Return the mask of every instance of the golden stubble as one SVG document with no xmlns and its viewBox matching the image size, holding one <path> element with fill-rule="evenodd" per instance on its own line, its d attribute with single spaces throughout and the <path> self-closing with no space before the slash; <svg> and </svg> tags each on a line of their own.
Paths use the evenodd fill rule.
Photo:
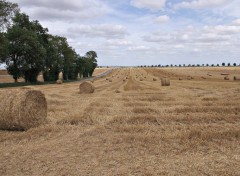
<svg viewBox="0 0 240 176">
<path fill-rule="evenodd" d="M 94 94 L 79 94 L 79 82 L 59 85 L 36 86 L 32 89 L 40 90 L 45 94 L 48 105 L 48 124 L 24 132 L 0 131 L 0 169 L 0 175 L 239 175 L 240 161 L 240 82 L 231 80 L 224 80 L 221 73 L 238 74 L 228 68 L 178 68 L 150 69 L 126 68 L 115 70 L 108 76 L 95 80 L 93 84 L 96 88 Z M 171 79 L 171 85 L 163 88 L 160 80 L 163 76 Z M 189 75 L 195 78 L 190 80 L 185 79 Z M 112 83 L 105 79 L 110 78 Z M 211 74 L 211 79 L 206 75 Z M 204 75 L 207 79 L 201 79 Z M 178 80 L 180 76 L 184 80 Z M 157 77 L 157 81 L 152 80 Z"/>
</svg>

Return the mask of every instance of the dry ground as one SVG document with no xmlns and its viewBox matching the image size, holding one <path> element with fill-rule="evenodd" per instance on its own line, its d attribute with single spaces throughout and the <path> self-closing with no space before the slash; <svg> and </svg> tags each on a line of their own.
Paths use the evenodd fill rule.
<svg viewBox="0 0 240 176">
<path fill-rule="evenodd" d="M 225 81 L 220 73 L 229 71 L 233 74 L 240 74 L 239 66 L 236 71 L 222 69 L 216 70 L 208 68 L 213 75 L 206 79 L 200 78 L 207 75 L 206 70 L 196 69 L 123 69 L 114 70 L 107 78 L 112 79 L 112 83 L 104 78 L 95 80 L 94 84 L 96 88 L 95 93 L 90 95 L 80 94 L 78 89 L 79 83 L 73 83 L 58 85 L 36 86 L 31 88 L 43 91 L 47 97 L 49 123 L 40 127 L 24 132 L 6 131 L 0 131 L 0 175 L 102 175 L 240 175 L 240 81 Z M 159 77 L 168 76 L 172 78 L 170 87 L 160 87 Z M 196 78 L 191 80 L 185 79 L 190 74 Z M 176 80 L 180 75 L 185 80 Z M 159 81 L 152 81 L 156 77 Z"/>
</svg>

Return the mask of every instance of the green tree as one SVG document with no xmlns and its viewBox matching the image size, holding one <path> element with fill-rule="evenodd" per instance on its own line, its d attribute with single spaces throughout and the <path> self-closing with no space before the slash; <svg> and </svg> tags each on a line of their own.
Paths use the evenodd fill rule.
<svg viewBox="0 0 240 176">
<path fill-rule="evenodd" d="M 36 30 L 36 26 L 35 22 L 29 22 L 29 18 L 26 14 L 22 13 L 17 13 L 13 20 L 13 25 L 8 29 L 7 33 L 7 37 L 9 41 L 9 55 L 6 60 L 7 67 L 9 74 L 11 74 L 16 82 L 19 77 L 23 76 L 26 82 L 36 82 L 38 74 L 41 72 L 43 66 L 44 60 L 46 53 L 45 49 L 39 40 L 38 32 L 40 32 Z"/>
<path fill-rule="evenodd" d="M 88 71 L 89 76 L 93 76 L 92 75 L 94 71 L 97 66 L 97 62 L 96 58 L 98 57 L 96 52 L 94 51 L 88 51 L 85 55 L 86 59 L 87 57 L 86 64 L 87 66 L 89 70 L 88 69 L 89 73 Z"/>
<path fill-rule="evenodd" d="M 90 73 L 92 69 L 92 62 L 90 58 L 84 57 L 83 58 L 83 65 L 84 69 L 83 73 L 83 77 L 89 77 L 90 75 Z"/>
<path fill-rule="evenodd" d="M 77 69 L 80 77 L 81 77 L 85 76 L 83 75 L 85 72 L 85 60 L 84 59 L 86 58 L 79 56 L 78 56 L 76 60 Z"/>
<path fill-rule="evenodd" d="M 55 81 L 59 79 L 59 74 L 62 70 L 63 66 L 63 45 L 66 41 L 66 39 L 62 37 L 50 35 L 50 33 L 47 38 L 47 44 L 45 47 L 47 54 L 47 56 L 44 61 L 43 74 L 44 81 Z"/>
<path fill-rule="evenodd" d="M 94 62 L 97 62 L 96 58 L 98 57 L 96 52 L 94 51 L 88 51 L 85 55 L 86 57 L 91 59 L 93 63 Z"/>
<path fill-rule="evenodd" d="M 76 79 L 76 70 L 77 66 L 76 64 L 77 54 L 73 48 L 68 45 L 66 38 L 63 42 L 62 48 L 63 64 L 63 79 L 65 80 L 69 80 Z"/>
<path fill-rule="evenodd" d="M 19 11 L 18 6 L 17 4 L 5 1 L 6 0 L 0 0 L 0 30 L 6 27 L 8 27 L 12 18 L 15 14 L 15 13 Z"/>
<path fill-rule="evenodd" d="M 0 64 L 4 62 L 5 62 L 5 60 L 8 55 L 8 47 L 9 43 L 5 35 L 5 33 L 0 33 Z"/>
</svg>

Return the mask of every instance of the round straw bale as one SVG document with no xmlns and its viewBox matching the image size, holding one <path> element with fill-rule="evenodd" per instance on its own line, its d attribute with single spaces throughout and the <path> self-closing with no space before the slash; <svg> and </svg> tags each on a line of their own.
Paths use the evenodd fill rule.
<svg viewBox="0 0 240 176">
<path fill-rule="evenodd" d="M 106 78 L 106 80 L 109 80 L 109 78 Z"/>
<path fill-rule="evenodd" d="M 26 89 L 16 89 L 6 90 L 6 89 L 0 91 L 0 129 L 3 130 L 26 130 L 44 124 L 47 120 L 47 103 L 44 94 L 41 92 L 36 90 Z"/>
<path fill-rule="evenodd" d="M 228 73 L 221 73 L 221 75 L 231 75 Z"/>
<path fill-rule="evenodd" d="M 182 80 L 182 78 L 179 78 L 179 80 Z"/>
<path fill-rule="evenodd" d="M 142 77 L 141 79 L 140 77 L 140 81 L 143 81 Z"/>
<path fill-rule="evenodd" d="M 153 78 L 153 81 L 157 81 L 157 79 L 155 78 Z"/>
<path fill-rule="evenodd" d="M 234 75 L 233 80 L 238 81 L 240 81 L 240 76 L 235 76 Z"/>
<path fill-rule="evenodd" d="M 127 80 L 123 79 L 123 83 L 124 82 Z"/>
<path fill-rule="evenodd" d="M 162 78 L 161 81 L 161 85 L 164 86 L 170 86 L 170 79 L 168 78 Z"/>
<path fill-rule="evenodd" d="M 121 93 L 120 90 L 115 90 L 115 93 Z"/>
<path fill-rule="evenodd" d="M 62 84 L 63 83 L 61 79 L 59 79 L 55 82 L 58 84 Z"/>
<path fill-rule="evenodd" d="M 64 73 L 60 72 L 58 77 L 59 77 L 60 80 L 64 79 L 63 78 L 63 74 Z"/>
<path fill-rule="evenodd" d="M 112 79 L 109 79 L 109 82 L 112 82 Z"/>
<path fill-rule="evenodd" d="M 95 87 L 94 86 L 91 82 L 85 81 L 86 82 L 82 82 L 79 87 L 80 91 L 80 93 L 93 93 L 95 91 Z"/>
<path fill-rule="evenodd" d="M 227 75 L 226 77 L 225 75 L 224 80 L 230 80 L 230 79 Z"/>
</svg>

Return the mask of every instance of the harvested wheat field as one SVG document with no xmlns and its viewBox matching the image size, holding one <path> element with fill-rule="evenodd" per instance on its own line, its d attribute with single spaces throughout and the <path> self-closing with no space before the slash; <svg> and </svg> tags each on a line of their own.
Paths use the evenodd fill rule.
<svg viewBox="0 0 240 176">
<path fill-rule="evenodd" d="M 48 123 L 41 126 L 24 131 L 0 131 L 0 175 L 110 175 L 240 175 L 240 81 L 234 81 L 232 76 L 240 76 L 240 67 L 231 68 L 218 68 L 173 68 L 147 69 L 133 68 L 117 69 L 105 77 L 94 80 L 95 91 L 91 94 L 80 94 L 79 89 L 80 82 L 68 83 L 60 85 L 28 86 L 34 90 L 39 90 L 44 93 L 48 106 Z M 161 86 L 161 80 L 164 76 L 171 80 L 171 86 Z M 222 73 L 227 73 L 230 80 L 224 80 Z M 111 77 L 112 83 L 105 79 Z M 195 79 L 186 79 L 190 76 Z M 154 77 L 158 81 L 153 81 Z"/>
</svg>

